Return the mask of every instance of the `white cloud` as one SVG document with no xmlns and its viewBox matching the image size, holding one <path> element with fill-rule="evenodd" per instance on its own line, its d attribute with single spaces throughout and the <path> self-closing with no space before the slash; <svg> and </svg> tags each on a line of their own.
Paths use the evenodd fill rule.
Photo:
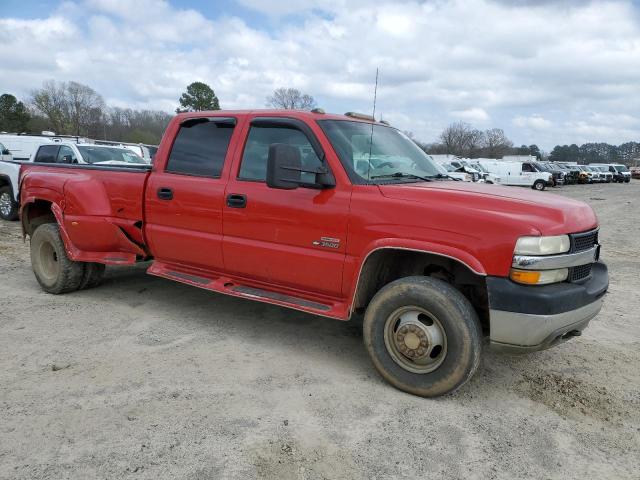
<svg viewBox="0 0 640 480">
<path fill-rule="evenodd" d="M 532 115 L 527 117 L 523 116 L 518 116 L 513 119 L 513 124 L 519 127 L 528 128 L 535 130 L 545 130 L 550 128 L 554 125 L 552 122 L 537 114 Z"/>
<path fill-rule="evenodd" d="M 489 120 L 489 116 L 484 109 L 475 107 L 464 110 L 456 111 L 451 112 L 451 115 L 457 118 L 470 122 L 476 122 L 483 123 Z"/>
<path fill-rule="evenodd" d="M 332 2 L 305 0 L 297 2 L 238 0 L 240 4 L 273 19 L 261 27 L 252 26 L 242 19 L 225 14 L 213 20 L 192 9 L 181 9 L 164 0 L 81 0 L 64 2 L 50 17 L 31 20 L 0 18 L 0 64 L 3 72 L 1 89 L 25 98 L 46 79 L 73 80 L 88 84 L 103 94 L 110 104 L 173 110 L 184 87 L 197 79 L 211 84 L 225 108 L 261 108 L 272 89 L 291 85 L 311 94 L 329 111 L 371 110 L 376 67 L 381 68 L 377 107 L 400 128 L 413 131 L 419 139 L 430 141 L 453 119 L 462 119 L 481 127 L 502 127 L 516 144 L 541 143 L 547 147 L 581 140 L 619 142 L 640 138 L 640 6 L 624 0 L 601 2 L 522 2 L 518 5 L 487 0 L 457 0 L 446 2 L 336 0 Z"/>
</svg>

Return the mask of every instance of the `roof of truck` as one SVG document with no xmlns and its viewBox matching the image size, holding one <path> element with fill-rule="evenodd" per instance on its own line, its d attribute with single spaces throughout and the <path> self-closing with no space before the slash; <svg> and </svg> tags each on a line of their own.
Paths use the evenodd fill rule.
<svg viewBox="0 0 640 480">
<path fill-rule="evenodd" d="M 371 120 L 349 116 L 345 114 L 340 114 L 322 113 L 315 110 L 311 111 L 301 110 L 279 109 L 255 109 L 251 110 L 220 110 L 208 111 L 186 112 L 177 114 L 176 117 L 181 118 L 192 118 L 218 116 L 234 116 L 259 115 L 275 117 L 283 117 L 303 119 L 324 120 L 342 120 L 357 121 L 367 123 L 372 123 Z"/>
</svg>

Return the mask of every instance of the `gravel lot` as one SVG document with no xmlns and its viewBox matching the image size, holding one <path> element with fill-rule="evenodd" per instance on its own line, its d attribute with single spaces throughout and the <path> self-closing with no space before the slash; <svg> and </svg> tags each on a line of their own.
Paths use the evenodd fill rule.
<svg viewBox="0 0 640 480">
<path fill-rule="evenodd" d="M 212 293 L 145 275 L 145 267 L 108 269 L 105 283 L 98 288 L 57 297 L 42 293 L 30 269 L 28 244 L 22 242 L 18 223 L 0 222 L 0 479 L 177 478 L 413 478 L 436 475 L 440 478 L 640 478 L 640 255 L 640 181 L 622 185 L 568 186 L 553 192 L 590 202 L 600 217 L 603 257 L 610 267 L 611 286 L 603 310 L 582 336 L 551 350 L 516 358 L 486 351 L 477 376 L 456 394 L 431 401 L 395 391 L 376 374 L 363 347 L 358 326 Z"/>
</svg>

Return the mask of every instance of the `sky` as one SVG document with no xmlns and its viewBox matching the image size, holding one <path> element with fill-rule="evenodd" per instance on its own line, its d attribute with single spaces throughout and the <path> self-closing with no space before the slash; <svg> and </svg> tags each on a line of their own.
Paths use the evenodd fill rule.
<svg viewBox="0 0 640 480">
<path fill-rule="evenodd" d="M 46 80 L 77 81 L 93 87 L 113 106 L 175 111 L 180 94 L 192 81 L 202 81 L 214 88 L 223 109 L 266 108 L 266 97 L 277 87 L 293 87 L 311 95 L 327 112 L 372 111 L 376 68 L 379 68 L 376 116 L 426 142 L 436 141 L 440 132 L 451 122 L 464 121 L 480 129 L 500 127 L 516 145 L 536 143 L 548 151 L 557 144 L 640 141 L 640 1 L 456 0 L 449 1 L 325 0 L 72 0 L 68 1 L 0 0 L 0 93 L 9 92 L 24 100 Z"/>
</svg>

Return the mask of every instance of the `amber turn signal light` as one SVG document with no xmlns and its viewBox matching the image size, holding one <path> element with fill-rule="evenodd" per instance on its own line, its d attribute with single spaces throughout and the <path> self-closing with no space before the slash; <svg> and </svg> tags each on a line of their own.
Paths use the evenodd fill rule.
<svg viewBox="0 0 640 480">
<path fill-rule="evenodd" d="M 510 277 L 513 281 L 524 284 L 530 284 L 534 285 L 539 283 L 540 277 L 540 271 L 528 271 L 518 270 L 512 269 L 510 273 Z"/>
</svg>

